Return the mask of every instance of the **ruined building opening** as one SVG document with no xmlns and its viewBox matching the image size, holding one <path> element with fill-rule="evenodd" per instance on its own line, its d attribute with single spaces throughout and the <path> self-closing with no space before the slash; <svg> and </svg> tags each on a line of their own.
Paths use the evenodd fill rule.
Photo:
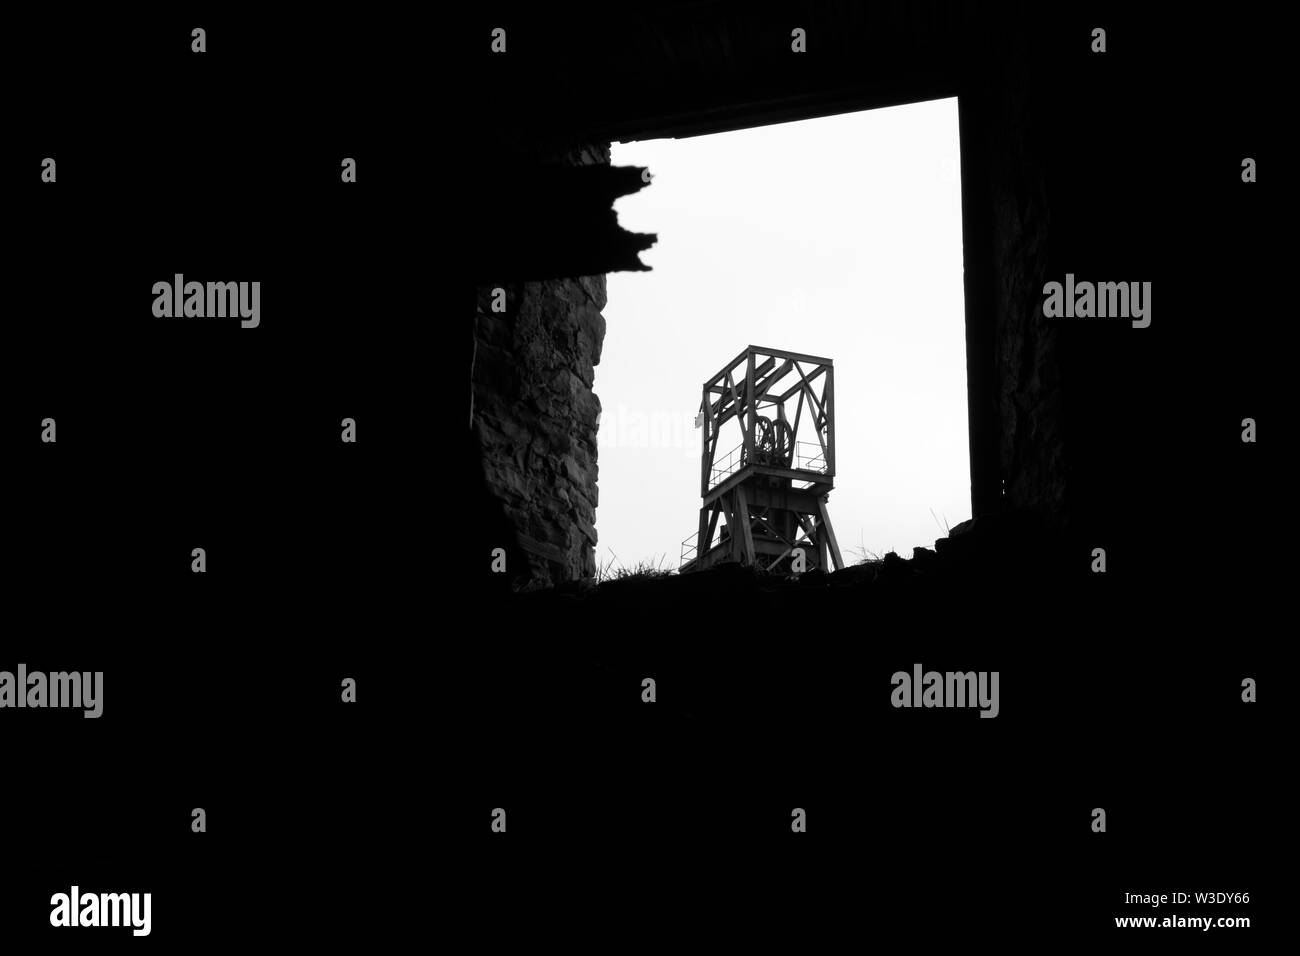
<svg viewBox="0 0 1300 956">
<path fill-rule="evenodd" d="M 827 502 L 843 564 L 894 550 L 905 558 L 971 515 L 958 100 L 951 98 L 692 137 L 613 143 L 612 164 L 648 168 L 650 185 L 616 203 L 620 226 L 659 237 L 642 258 L 652 271 L 616 273 L 607 276 L 606 332 L 594 387 L 600 402 L 597 566 L 678 568 L 701 511 L 701 386 L 751 346 L 784 369 L 790 353 L 831 360 L 834 374 L 835 483 Z M 816 436 L 800 435 L 789 450 L 817 466 Z M 786 427 L 759 419 L 756 428 L 783 454 Z M 740 463 L 744 450 L 719 447 L 707 471 Z M 804 363 L 791 370 L 811 375 L 814 366 Z"/>
</svg>

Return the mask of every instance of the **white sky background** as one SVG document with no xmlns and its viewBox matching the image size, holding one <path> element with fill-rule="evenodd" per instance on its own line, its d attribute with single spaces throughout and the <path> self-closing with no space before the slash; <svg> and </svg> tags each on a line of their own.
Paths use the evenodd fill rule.
<svg viewBox="0 0 1300 956">
<path fill-rule="evenodd" d="M 957 99 L 949 99 L 693 138 L 613 144 L 612 163 L 650 167 L 652 183 L 614 205 L 621 225 L 632 231 L 658 233 L 658 243 L 641 256 L 653 272 L 609 274 L 606 336 L 594 386 L 603 406 L 599 438 L 598 564 L 633 565 L 644 560 L 677 568 L 682 540 L 695 530 L 700 502 L 700 430 L 693 428 L 703 383 L 750 344 L 831 358 L 835 368 L 837 474 L 828 509 L 846 564 L 856 563 L 858 546 L 881 555 L 893 549 L 903 556 L 945 534 L 930 513 L 953 526 L 970 515 Z"/>
</svg>

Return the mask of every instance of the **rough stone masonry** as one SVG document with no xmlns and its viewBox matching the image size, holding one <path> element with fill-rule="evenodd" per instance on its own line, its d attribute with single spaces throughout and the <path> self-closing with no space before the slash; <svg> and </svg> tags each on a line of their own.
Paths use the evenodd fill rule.
<svg viewBox="0 0 1300 956">
<path fill-rule="evenodd" d="M 547 586 L 595 574 L 597 483 L 597 434 L 601 404 L 593 390 L 595 366 L 599 363 L 605 330 L 606 279 L 602 276 L 500 284 L 505 291 L 505 311 L 493 312 L 493 286 L 478 288 L 473 383 L 473 425 L 482 448 L 486 482 L 516 530 L 530 564 L 524 586 Z M 574 165 L 609 164 L 609 147 L 605 144 L 575 149 L 560 159 Z"/>
</svg>

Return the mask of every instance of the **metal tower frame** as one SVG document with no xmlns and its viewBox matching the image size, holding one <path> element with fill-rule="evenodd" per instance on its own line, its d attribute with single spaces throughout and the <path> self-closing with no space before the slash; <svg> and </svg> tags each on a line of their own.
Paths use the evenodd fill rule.
<svg viewBox="0 0 1300 956">
<path fill-rule="evenodd" d="M 826 507 L 835 474 L 833 363 L 830 359 L 750 345 L 704 385 L 697 425 L 702 428 L 701 503 L 697 532 L 683 541 L 682 572 L 698 570 L 729 561 L 766 568 L 789 567 L 795 547 L 804 549 L 806 569 L 826 568 L 829 561 L 838 570 L 844 565 Z M 738 425 L 740 444 L 725 454 L 719 454 L 720 437 L 733 419 Z"/>
</svg>

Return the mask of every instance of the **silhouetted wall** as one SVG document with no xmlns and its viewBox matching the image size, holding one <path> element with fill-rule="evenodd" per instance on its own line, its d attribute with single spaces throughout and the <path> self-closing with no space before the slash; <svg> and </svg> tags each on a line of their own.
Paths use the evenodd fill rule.
<svg viewBox="0 0 1300 956">
<path fill-rule="evenodd" d="M 1008 510 L 1033 511 L 1050 526 L 1061 528 L 1066 518 L 1066 469 L 1056 329 L 1042 319 L 1041 290 L 1045 280 L 1049 214 L 1040 143 L 1034 128 L 1032 59 L 1024 33 L 1010 32 L 1004 38 L 1006 54 L 986 73 L 973 76 L 960 96 L 969 403 L 973 515 Z"/>
<path fill-rule="evenodd" d="M 502 502 L 507 519 L 513 524 L 529 568 L 519 584 L 525 587 L 546 586 L 595 574 L 595 519 L 598 500 L 597 432 L 601 405 L 593 390 L 595 365 L 599 364 L 605 331 L 606 280 L 603 275 L 513 283 L 479 287 L 475 321 L 474 390 L 474 426 L 482 451 L 484 472 L 489 491 Z M 568 165 L 609 164 L 609 144 L 583 146 L 549 159 Z M 505 289 L 505 311 L 493 312 L 493 288 Z"/>
</svg>

